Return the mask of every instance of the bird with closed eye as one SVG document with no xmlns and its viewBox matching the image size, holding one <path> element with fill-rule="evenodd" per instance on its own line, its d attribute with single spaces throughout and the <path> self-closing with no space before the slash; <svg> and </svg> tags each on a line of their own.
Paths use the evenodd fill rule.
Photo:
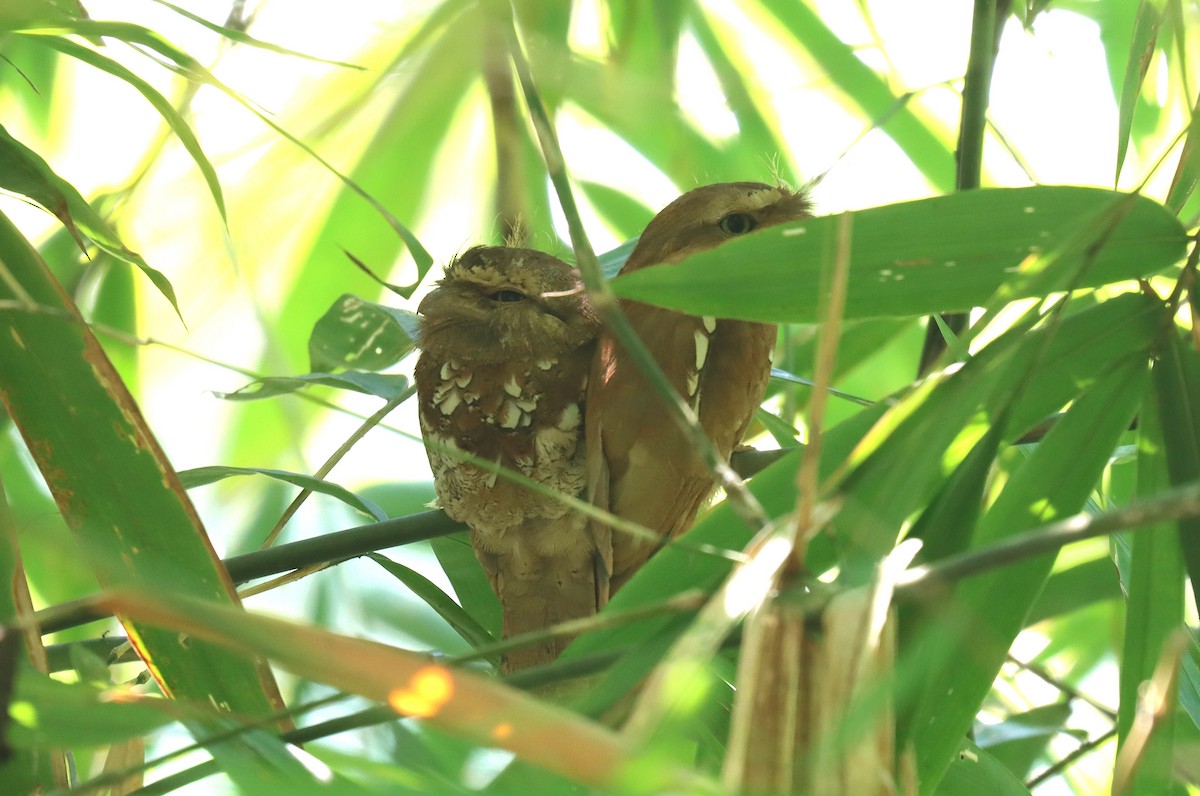
<svg viewBox="0 0 1200 796">
<path fill-rule="evenodd" d="M 585 484 L 584 399 L 599 323 L 582 291 L 578 272 L 555 257 L 534 250 L 502 247 L 473 247 L 447 266 L 444 277 L 420 304 L 418 344 L 422 351 L 415 370 L 420 422 L 440 504 L 449 516 L 471 527 L 471 543 L 501 603 L 505 638 L 594 614 L 604 597 L 596 587 L 597 554 L 586 519 L 563 503 L 558 495 L 579 496 Z M 560 638 L 515 650 L 503 657 L 502 670 L 508 673 L 553 660 L 569 640 Z M 539 492 L 462 459 L 457 450 L 500 466 L 546 487 Z"/>
</svg>

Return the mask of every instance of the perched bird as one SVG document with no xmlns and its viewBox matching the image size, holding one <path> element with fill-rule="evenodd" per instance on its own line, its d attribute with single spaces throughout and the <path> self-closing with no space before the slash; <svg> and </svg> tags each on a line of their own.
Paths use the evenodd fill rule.
<svg viewBox="0 0 1200 796">
<path fill-rule="evenodd" d="M 607 330 L 601 335 L 587 395 L 588 498 L 597 506 L 660 533 L 665 540 L 686 532 L 713 490 L 715 479 L 670 416 L 664 401 L 654 394 L 640 371 Z M 621 301 L 623 311 L 680 396 L 690 404 L 720 455 L 726 460 L 746 432 L 767 385 L 776 335 L 775 325 L 689 315 L 632 301 Z M 620 273 L 659 263 L 672 263 L 757 229 L 809 217 L 810 203 L 803 193 L 752 182 L 711 184 L 685 193 L 658 213 L 647 226 Z M 601 527 L 595 532 L 601 548 L 611 547 L 610 590 L 614 594 L 661 544 Z"/>
<path fill-rule="evenodd" d="M 512 470 L 556 492 L 576 498 L 585 485 L 583 403 L 599 322 L 584 297 L 578 273 L 559 259 L 534 250 L 476 246 L 452 261 L 436 288 L 421 301 L 418 343 L 422 351 L 415 370 L 420 421 L 440 503 L 448 515 L 470 526 L 472 545 L 502 605 L 504 638 L 595 613 L 599 599 L 593 562 L 598 561 L 586 519 L 558 500 L 454 457 L 449 451 L 460 450 Z M 554 660 L 568 641 L 560 639 L 514 651 L 505 657 L 501 669 L 507 673 Z"/>
</svg>

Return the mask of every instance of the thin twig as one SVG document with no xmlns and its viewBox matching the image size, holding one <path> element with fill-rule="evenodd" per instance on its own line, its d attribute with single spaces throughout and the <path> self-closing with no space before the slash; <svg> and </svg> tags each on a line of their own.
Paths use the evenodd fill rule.
<svg viewBox="0 0 1200 796">
<path fill-rule="evenodd" d="M 814 378 L 814 392 L 810 403 L 807 421 L 809 438 L 796 478 L 798 497 L 795 527 L 798 533 L 793 553 L 798 562 L 802 560 L 807 538 L 813 528 L 813 512 L 819 495 L 819 461 L 823 438 L 824 413 L 828 395 L 827 389 L 832 379 L 840 337 L 848 279 L 854 213 L 846 212 L 839 217 L 837 232 L 837 245 L 832 266 L 827 272 L 830 276 L 828 291 L 822 290 L 822 295 L 827 297 L 817 345 Z"/>
<path fill-rule="evenodd" d="M 330 456 L 312 476 L 323 480 L 349 452 L 371 429 L 375 427 L 392 411 L 415 393 L 415 387 L 411 387 L 390 400 L 376 412 L 364 421 Z M 272 547 L 285 526 L 312 493 L 312 489 L 304 488 L 284 511 L 274 527 L 263 541 L 262 548 Z"/>
<path fill-rule="evenodd" d="M 1030 790 L 1062 772 L 1077 760 L 1096 750 L 1101 746 L 1116 736 L 1116 729 L 1112 728 L 1104 733 L 1083 743 L 1070 753 L 1029 780 L 1025 784 Z"/>
<path fill-rule="evenodd" d="M 1069 544 L 1122 531 L 1148 527 L 1163 522 L 1200 515 L 1200 482 L 1194 482 L 1098 516 L 1080 514 L 1012 536 L 981 549 L 971 550 L 949 557 L 938 562 L 915 567 L 907 571 L 899 580 L 896 590 L 897 597 L 911 599 L 930 595 L 957 581 L 1037 556 L 1052 553 Z"/>
<path fill-rule="evenodd" d="M 998 33 L 997 0 L 975 0 L 967 67 L 965 72 L 956 156 L 956 191 L 964 191 L 979 188 L 981 184 L 983 147 L 987 124 L 987 115 L 992 77 L 998 46 Z M 918 367 L 918 376 L 927 373 L 946 350 L 948 344 L 932 315 L 926 329 L 926 335 Z M 969 316 L 965 313 L 948 313 L 940 316 L 951 334 L 958 336 L 967 328 Z M 1011 3 L 1001 0 L 999 4 L 1006 9 Z"/>
<path fill-rule="evenodd" d="M 1006 656 L 1011 663 L 1035 676 L 1064 694 L 1070 699 L 1078 700 L 1086 703 L 1112 721 L 1117 720 L 1117 712 L 1050 673 L 1046 668 L 1035 663 L 1022 661 L 1010 653 Z"/>
</svg>

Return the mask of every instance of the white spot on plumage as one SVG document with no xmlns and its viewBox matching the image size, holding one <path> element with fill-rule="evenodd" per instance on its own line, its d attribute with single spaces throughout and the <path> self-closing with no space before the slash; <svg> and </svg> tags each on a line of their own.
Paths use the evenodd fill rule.
<svg viewBox="0 0 1200 796">
<path fill-rule="evenodd" d="M 698 387 L 699 377 L 698 373 L 691 372 L 687 374 L 687 392 L 688 396 L 695 396 Z"/>
<path fill-rule="evenodd" d="M 708 351 L 709 343 L 708 334 L 698 329 L 694 331 L 695 345 L 695 369 L 697 373 L 702 369 L 705 363 Z"/>
<path fill-rule="evenodd" d="M 515 376 L 511 376 L 508 381 L 504 384 L 503 389 L 509 395 L 515 397 L 520 397 L 522 393 L 521 387 L 517 384 Z"/>
<path fill-rule="evenodd" d="M 565 407 L 557 423 L 557 428 L 566 431 L 571 431 L 576 429 L 580 426 L 581 416 L 579 404 L 572 403 Z"/>
<path fill-rule="evenodd" d="M 504 404 L 504 412 L 500 419 L 499 424 L 502 428 L 515 429 L 520 424 L 522 413 L 519 407 L 513 401 L 506 401 Z"/>
<path fill-rule="evenodd" d="M 451 379 L 452 372 L 451 370 L 449 360 L 448 362 L 443 363 L 439 373 L 440 377 L 443 381 L 447 381 Z"/>
<path fill-rule="evenodd" d="M 705 329 L 710 335 L 716 331 L 716 319 L 712 316 L 702 316 L 702 322 Z"/>
<path fill-rule="evenodd" d="M 535 395 L 527 398 L 518 398 L 515 402 L 517 406 L 521 408 L 525 412 L 531 412 L 536 410 L 539 396 Z"/>
<path fill-rule="evenodd" d="M 444 399 L 439 405 L 440 410 L 443 415 L 451 415 L 461 402 L 461 396 L 457 391 L 453 390 L 448 392 Z"/>
<path fill-rule="evenodd" d="M 556 360 L 552 359 L 546 360 L 540 360 L 536 362 L 536 366 L 541 370 L 545 371 L 550 369 L 556 364 Z"/>
</svg>

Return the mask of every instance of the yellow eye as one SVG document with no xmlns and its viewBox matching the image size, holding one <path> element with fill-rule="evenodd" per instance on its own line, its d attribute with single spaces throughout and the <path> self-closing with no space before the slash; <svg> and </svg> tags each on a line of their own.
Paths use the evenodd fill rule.
<svg viewBox="0 0 1200 796">
<path fill-rule="evenodd" d="M 497 302 L 519 302 L 525 300 L 526 296 L 516 290 L 500 290 L 490 294 L 489 298 Z"/>
<path fill-rule="evenodd" d="M 719 228 L 726 234 L 735 236 L 747 233 L 754 229 L 756 224 L 755 219 L 750 215 L 743 213 L 732 213 L 719 220 L 718 224 Z"/>
</svg>

